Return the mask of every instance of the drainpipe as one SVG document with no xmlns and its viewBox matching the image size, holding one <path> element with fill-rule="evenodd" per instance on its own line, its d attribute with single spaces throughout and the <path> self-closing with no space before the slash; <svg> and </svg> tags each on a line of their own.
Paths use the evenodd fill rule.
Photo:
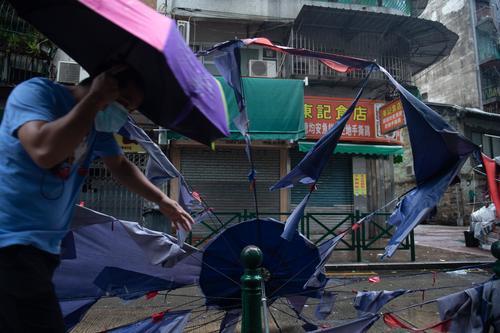
<svg viewBox="0 0 500 333">
<path fill-rule="evenodd" d="M 477 73 L 476 78 L 478 90 L 479 103 L 480 103 L 479 107 L 482 111 L 483 107 L 483 98 L 482 94 L 481 75 L 479 60 L 479 53 L 478 49 L 479 47 L 477 37 L 477 33 L 476 28 L 477 24 L 476 5 L 476 0 L 469 0 L 469 5 L 471 17 L 472 28 L 472 32 L 474 44 L 475 57 L 476 63 L 476 69 Z"/>
</svg>

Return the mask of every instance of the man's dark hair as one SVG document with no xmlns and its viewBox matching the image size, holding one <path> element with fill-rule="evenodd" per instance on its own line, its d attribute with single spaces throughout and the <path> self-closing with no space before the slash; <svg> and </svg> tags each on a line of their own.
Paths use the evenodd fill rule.
<svg viewBox="0 0 500 333">
<path fill-rule="evenodd" d="M 118 81 L 119 86 L 122 87 L 126 86 L 129 82 L 133 82 L 139 86 L 139 88 L 144 89 L 143 81 L 140 75 L 136 70 L 131 67 L 127 65 L 127 68 L 114 76 Z M 79 83 L 80 86 L 87 87 L 91 85 L 93 80 L 96 76 L 91 76 L 86 78 Z"/>
</svg>

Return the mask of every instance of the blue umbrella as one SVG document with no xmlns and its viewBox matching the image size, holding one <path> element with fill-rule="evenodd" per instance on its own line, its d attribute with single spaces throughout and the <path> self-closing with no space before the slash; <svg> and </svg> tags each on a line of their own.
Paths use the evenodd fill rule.
<svg viewBox="0 0 500 333">
<path fill-rule="evenodd" d="M 304 284 L 313 273 L 316 266 L 320 261 L 318 249 L 304 237 L 296 233 L 291 242 L 279 237 L 283 231 L 283 223 L 272 219 L 256 219 L 240 223 L 227 229 L 217 236 L 204 250 L 202 268 L 200 274 L 199 284 L 206 298 L 206 306 L 214 306 L 224 309 L 230 309 L 239 307 L 241 302 L 241 291 L 239 282 L 243 272 L 243 267 L 240 261 L 240 253 L 247 245 L 256 245 L 263 251 L 263 267 L 266 273 L 267 278 L 265 283 L 266 295 L 272 301 L 278 297 L 299 293 L 306 296 L 317 297 L 316 288 L 303 288 Z"/>
</svg>

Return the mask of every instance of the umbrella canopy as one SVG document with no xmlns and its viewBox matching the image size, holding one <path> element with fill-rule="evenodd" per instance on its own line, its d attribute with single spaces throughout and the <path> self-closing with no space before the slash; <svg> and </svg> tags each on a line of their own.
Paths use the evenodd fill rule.
<svg viewBox="0 0 500 333">
<path fill-rule="evenodd" d="M 156 124 L 173 130 L 203 143 L 209 143 L 217 138 L 229 135 L 224 98 L 221 88 L 217 82 L 197 59 L 185 43 L 178 31 L 174 21 L 160 14 L 137 0 L 11 0 L 19 15 L 55 43 L 92 75 L 97 74 L 110 64 L 119 62 L 128 64 L 140 74 L 144 85 L 145 99 L 139 110 Z"/>
<path fill-rule="evenodd" d="M 280 237 L 283 232 L 284 223 L 271 219 L 256 219 L 240 223 L 227 229 L 217 236 L 204 250 L 202 267 L 199 280 L 199 284 L 206 298 L 207 306 L 213 306 L 225 309 L 239 308 L 241 301 L 241 291 L 239 283 L 244 270 L 240 258 L 241 251 L 248 245 L 256 245 L 263 251 L 263 261 L 262 266 L 265 272 L 265 291 L 270 303 L 277 298 L 289 295 L 298 295 L 313 297 L 318 297 L 317 288 L 303 288 L 305 282 L 310 278 L 320 261 L 319 253 L 317 247 L 297 232 L 291 242 Z"/>
</svg>

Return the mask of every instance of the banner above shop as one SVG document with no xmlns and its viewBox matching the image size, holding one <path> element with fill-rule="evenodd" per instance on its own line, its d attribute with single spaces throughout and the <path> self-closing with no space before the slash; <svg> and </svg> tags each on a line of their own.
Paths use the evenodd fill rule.
<svg viewBox="0 0 500 333">
<path fill-rule="evenodd" d="M 377 112 L 380 134 L 385 135 L 394 131 L 402 128 L 406 126 L 406 123 L 402 104 L 400 99 L 397 99 L 386 104 L 379 108 Z"/>
<path fill-rule="evenodd" d="M 347 123 L 339 141 L 348 142 L 382 143 L 391 144 L 401 144 L 399 131 L 394 132 L 390 135 L 381 135 L 377 128 L 376 110 L 383 106 L 384 102 L 364 99 L 360 99 L 356 107 L 352 116 Z M 304 109 L 305 133 L 307 139 L 318 139 L 330 129 L 342 116 L 347 110 L 352 100 L 349 98 L 337 98 L 318 96 L 304 96 Z"/>
</svg>

